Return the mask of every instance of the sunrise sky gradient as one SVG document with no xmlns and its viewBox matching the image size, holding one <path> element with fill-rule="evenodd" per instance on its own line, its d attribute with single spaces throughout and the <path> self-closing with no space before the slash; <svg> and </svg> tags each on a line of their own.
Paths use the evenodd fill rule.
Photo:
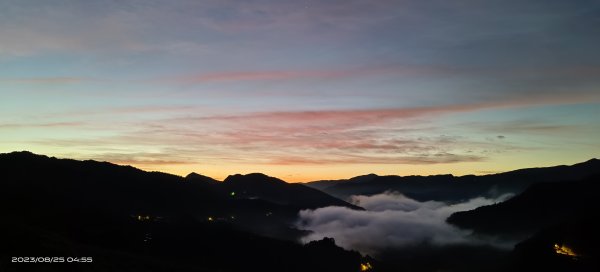
<svg viewBox="0 0 600 272">
<path fill-rule="evenodd" d="M 454 1 L 389 0 L 258 1 L 126 0 L 122 1 L 0 0 L 0 153 L 23 150 L 60 157 L 100 160 L 183 175 L 193 171 L 219 179 L 235 173 L 261 172 L 290 181 L 346 178 L 367 173 L 407 175 L 416 174 L 483 174 L 527 167 L 577 163 L 600 155 L 600 1 L 524 0 Z"/>
</svg>

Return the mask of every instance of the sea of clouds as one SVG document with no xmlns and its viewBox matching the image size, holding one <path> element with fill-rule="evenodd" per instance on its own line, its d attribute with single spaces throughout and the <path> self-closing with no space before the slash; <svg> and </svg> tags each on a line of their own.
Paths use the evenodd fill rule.
<svg viewBox="0 0 600 272">
<path fill-rule="evenodd" d="M 386 193 L 369 196 L 351 196 L 351 203 L 362 207 L 366 210 L 355 210 L 344 207 L 332 206 L 310 210 L 303 210 L 299 212 L 298 228 L 312 232 L 301 239 L 303 243 L 328 237 L 334 238 L 337 244 L 347 249 L 353 249 L 365 254 L 376 255 L 379 251 L 391 248 L 402 248 L 426 244 L 431 245 L 442 245 L 468 243 L 479 244 L 492 242 L 473 237 L 469 231 L 459 229 L 447 223 L 446 219 L 454 212 L 471 210 L 481 206 L 502 202 L 512 196 L 507 194 L 494 199 L 479 197 L 460 203 L 450 204 L 434 201 L 420 202 L 395 192 L 384 192 Z"/>
</svg>

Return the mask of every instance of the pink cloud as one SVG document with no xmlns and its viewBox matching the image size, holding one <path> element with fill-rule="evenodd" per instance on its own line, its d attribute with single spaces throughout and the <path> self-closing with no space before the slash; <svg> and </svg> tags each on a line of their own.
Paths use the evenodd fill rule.
<svg viewBox="0 0 600 272">
<path fill-rule="evenodd" d="M 344 69 L 314 70 L 274 70 L 252 71 L 230 71 L 198 74 L 175 77 L 166 79 L 167 82 L 173 82 L 189 84 L 193 84 L 210 82 L 247 81 L 266 81 L 283 80 L 306 79 L 333 79 L 370 76 L 385 75 L 413 76 L 430 75 L 447 75 L 461 72 L 455 68 L 448 67 L 401 64 L 388 65 L 369 67 L 356 67 Z"/>
<path fill-rule="evenodd" d="M 454 105 L 441 107 L 400 109 L 288 112 L 271 112 L 240 115 L 200 117 L 186 117 L 171 119 L 158 123 L 150 123 L 142 130 L 119 137 L 116 141 L 130 142 L 137 144 L 164 145 L 176 148 L 195 150 L 205 155 L 232 157 L 254 157 L 251 163 L 280 164 L 349 163 L 444 163 L 459 161 L 472 161 L 484 159 L 482 155 L 466 154 L 467 147 L 479 149 L 503 148 L 496 143 L 477 142 L 467 139 L 443 137 L 421 137 L 437 133 L 435 129 L 425 128 L 419 132 L 424 117 L 448 113 L 470 111 L 487 107 L 483 105 Z"/>
<path fill-rule="evenodd" d="M 431 118 L 442 115 L 475 111 L 485 109 L 519 107 L 527 105 L 527 101 L 509 101 L 503 102 L 411 108 L 320 111 L 274 112 L 253 113 L 233 115 L 189 116 L 147 122 L 133 131 L 120 136 L 113 141 L 118 142 L 142 143 L 154 145 L 181 146 L 201 146 L 218 147 L 230 150 L 260 151 L 270 147 L 296 152 L 300 149 L 324 152 L 334 152 L 362 153 L 366 152 L 383 154 L 396 152 L 413 153 L 433 153 L 437 151 L 433 146 L 458 146 L 457 142 L 466 142 L 460 139 L 444 137 L 435 138 L 427 137 L 417 138 L 413 135 L 431 135 L 436 129 L 429 127 Z M 481 143 L 483 149 L 489 143 Z"/>
<path fill-rule="evenodd" d="M 130 125 L 110 123 L 112 128 L 119 127 L 118 135 L 86 139 L 48 139 L 45 144 L 85 148 L 121 147 L 126 150 L 139 150 L 147 147 L 157 151 L 158 155 L 131 157 L 106 156 L 107 159 L 143 164 L 178 163 L 188 160 L 204 160 L 212 162 L 228 162 L 273 165 L 306 164 L 427 164 L 485 160 L 489 155 L 521 149 L 509 141 L 490 141 L 470 138 L 466 135 L 443 135 L 432 120 L 440 116 L 489 109 L 510 108 L 559 103 L 575 103 L 583 98 L 574 96 L 568 98 L 550 97 L 543 99 L 536 97 L 528 99 L 467 104 L 444 105 L 428 107 L 377 109 L 362 109 L 307 111 L 286 111 L 206 116 L 193 114 L 194 108 L 170 118 L 149 120 Z"/>
<path fill-rule="evenodd" d="M 446 163 L 469 162 L 485 161 L 486 157 L 473 155 L 464 155 L 448 153 L 438 153 L 430 155 L 410 156 L 399 154 L 395 156 L 389 156 L 385 157 L 381 156 L 366 156 L 350 155 L 322 157 L 323 156 L 308 156 L 300 157 L 284 156 L 271 158 L 269 164 L 276 165 L 289 165 L 324 164 L 431 164 Z"/>
<path fill-rule="evenodd" d="M 97 159 L 114 163 L 126 165 L 142 165 L 146 166 L 163 165 L 188 164 L 196 163 L 192 160 L 183 158 L 179 156 L 169 155 L 162 153 L 116 153 L 106 153 L 96 156 L 95 159 Z"/>
</svg>

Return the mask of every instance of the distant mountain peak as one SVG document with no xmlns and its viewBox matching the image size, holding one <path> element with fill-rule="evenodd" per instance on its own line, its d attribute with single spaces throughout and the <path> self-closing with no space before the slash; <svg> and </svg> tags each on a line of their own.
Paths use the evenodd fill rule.
<svg viewBox="0 0 600 272">
<path fill-rule="evenodd" d="M 376 174 L 372 173 L 371 174 L 363 175 L 354 177 L 349 180 L 349 181 L 358 182 L 368 182 L 373 180 L 378 177 L 380 177 Z"/>
<path fill-rule="evenodd" d="M 600 165 L 600 160 L 596 158 L 592 158 L 588 160 L 583 162 L 577 163 L 570 166 L 581 167 L 598 167 L 596 166 Z"/>
<path fill-rule="evenodd" d="M 197 181 L 211 183 L 216 183 L 220 182 L 210 177 L 206 176 L 193 172 L 192 172 L 186 176 L 185 179 L 187 181 Z"/>
<path fill-rule="evenodd" d="M 600 163 L 600 159 L 594 158 L 591 159 L 582 163 L 585 163 L 583 164 L 588 163 Z"/>
<path fill-rule="evenodd" d="M 44 155 L 39 155 L 29 151 L 25 151 L 25 150 L 23 151 L 15 151 L 8 153 L 3 153 L 2 155 L 12 156 L 29 157 L 48 157 Z"/>
<path fill-rule="evenodd" d="M 237 174 L 228 176 L 224 181 L 226 183 L 243 183 L 247 182 L 258 183 L 281 183 L 285 184 L 286 182 L 280 179 L 266 175 L 262 173 L 252 173 L 248 174 Z"/>
</svg>

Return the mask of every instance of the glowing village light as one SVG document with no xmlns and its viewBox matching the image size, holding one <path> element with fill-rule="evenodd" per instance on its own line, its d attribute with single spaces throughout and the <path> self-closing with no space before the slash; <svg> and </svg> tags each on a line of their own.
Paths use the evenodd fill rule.
<svg viewBox="0 0 600 272">
<path fill-rule="evenodd" d="M 372 265 L 368 262 L 364 263 L 361 263 L 360 266 L 360 271 L 368 271 L 372 269 Z"/>
<path fill-rule="evenodd" d="M 139 221 L 148 221 L 152 218 L 148 215 L 137 215 L 135 218 Z"/>
<path fill-rule="evenodd" d="M 563 244 L 562 245 L 556 244 L 554 244 L 554 249 L 556 254 L 564 255 L 573 257 L 577 257 L 578 255 L 570 248 Z"/>
</svg>

